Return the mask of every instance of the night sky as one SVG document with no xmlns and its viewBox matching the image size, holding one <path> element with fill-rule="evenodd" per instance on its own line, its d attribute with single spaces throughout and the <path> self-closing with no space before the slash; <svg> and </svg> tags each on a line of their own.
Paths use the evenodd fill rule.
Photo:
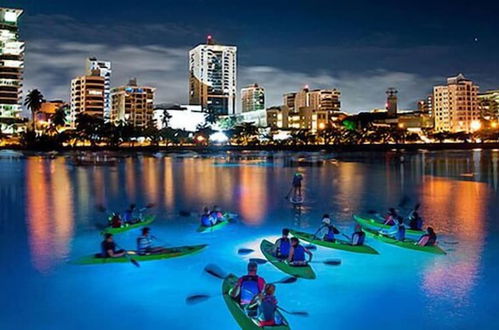
<svg viewBox="0 0 499 330">
<path fill-rule="evenodd" d="M 199 1 L 156 1 L 102 0 L 96 1 L 38 0 L 1 1 L 2 6 L 17 7 L 25 10 L 21 23 L 21 37 L 28 42 L 26 48 L 25 89 L 38 88 L 50 99 L 60 98 L 68 100 L 70 79 L 84 72 L 84 58 L 91 56 L 113 61 L 112 85 L 117 86 L 126 82 L 129 77 L 137 77 L 139 82 L 157 87 L 156 101 L 185 103 L 187 99 L 187 50 L 204 41 L 207 34 L 212 34 L 219 43 L 238 45 L 238 89 L 256 81 L 267 89 L 267 106 L 280 104 L 282 93 L 297 90 L 307 83 L 312 88 L 339 88 L 342 93 L 342 109 L 351 113 L 384 106 L 384 90 L 388 87 L 398 87 L 401 108 L 414 109 L 416 100 L 430 93 L 432 86 L 444 82 L 445 78 L 461 72 L 478 83 L 482 90 L 499 88 L 499 45 L 497 35 L 499 31 L 499 1 L 422 1 L 412 4 L 402 1 Z"/>
</svg>

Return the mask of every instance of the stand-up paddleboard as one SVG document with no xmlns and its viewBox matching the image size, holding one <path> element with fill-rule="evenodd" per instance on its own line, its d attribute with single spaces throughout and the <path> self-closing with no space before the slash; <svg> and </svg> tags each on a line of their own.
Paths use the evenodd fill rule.
<svg viewBox="0 0 499 330">
<path fill-rule="evenodd" d="M 294 204 L 295 205 L 299 205 L 303 204 L 304 200 L 304 197 L 302 196 L 294 196 L 296 197 L 291 196 L 289 199 L 290 203 Z"/>
</svg>

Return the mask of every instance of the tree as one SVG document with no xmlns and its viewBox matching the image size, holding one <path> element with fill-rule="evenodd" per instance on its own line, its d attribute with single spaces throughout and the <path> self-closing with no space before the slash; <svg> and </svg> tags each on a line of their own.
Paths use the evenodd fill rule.
<svg viewBox="0 0 499 330">
<path fill-rule="evenodd" d="M 257 139 L 258 133 L 258 129 L 254 123 L 250 122 L 245 122 L 236 126 L 234 129 L 234 131 L 236 139 L 240 140 L 243 144 L 247 145 L 256 141 Z"/>
<path fill-rule="evenodd" d="M 79 113 L 76 118 L 76 128 L 79 134 L 79 140 L 86 140 L 90 142 L 94 147 L 101 139 L 104 135 L 106 135 L 110 133 L 102 134 L 110 128 L 104 124 L 104 119 L 99 117 L 90 115 L 83 113 Z"/>
<path fill-rule="evenodd" d="M 218 117 L 214 112 L 210 111 L 205 114 L 205 120 L 208 124 L 212 125 L 218 122 Z"/>
<path fill-rule="evenodd" d="M 32 117 L 32 120 L 33 130 L 36 130 L 36 116 L 39 111 L 40 111 L 43 101 L 44 103 L 44 98 L 41 92 L 37 89 L 32 89 L 27 95 L 24 104 L 26 106 L 30 109 Z"/>
<path fill-rule="evenodd" d="M 66 123 L 66 107 L 64 106 L 60 106 L 55 112 L 55 113 L 50 116 L 50 121 L 51 121 L 50 125 L 49 130 L 55 132 L 55 135 L 59 133 L 57 129 L 57 128 L 65 125 Z"/>
</svg>

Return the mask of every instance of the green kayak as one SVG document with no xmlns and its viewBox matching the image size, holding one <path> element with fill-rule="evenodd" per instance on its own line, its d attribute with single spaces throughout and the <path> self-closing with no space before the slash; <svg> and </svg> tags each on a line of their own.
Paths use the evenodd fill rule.
<svg viewBox="0 0 499 330">
<path fill-rule="evenodd" d="M 243 330 L 255 330 L 259 329 L 276 330 L 283 330 L 290 329 L 287 322 L 282 314 L 278 311 L 276 311 L 276 315 L 277 313 L 283 321 L 283 325 L 275 326 L 270 326 L 260 327 L 257 320 L 248 316 L 238 303 L 230 296 L 229 291 L 233 288 L 237 281 L 237 277 L 231 273 L 224 279 L 222 287 L 222 291 L 225 302 L 232 315 L 239 325 Z"/>
<path fill-rule="evenodd" d="M 200 225 L 197 230 L 197 232 L 202 232 L 202 233 L 206 232 L 210 232 L 221 229 L 222 228 L 226 226 L 230 221 L 230 220 L 234 219 L 237 215 L 233 213 L 226 213 L 223 215 L 224 219 L 224 220 L 212 226 L 206 226 Z"/>
<path fill-rule="evenodd" d="M 137 223 L 131 224 L 127 224 L 124 226 L 118 228 L 108 227 L 102 231 L 102 234 L 108 233 L 115 234 L 121 233 L 130 230 L 138 228 L 149 225 L 150 224 L 154 221 L 155 221 L 156 216 L 154 215 L 144 215 L 144 220 Z"/>
<path fill-rule="evenodd" d="M 371 254 L 379 254 L 375 249 L 367 245 L 354 246 L 347 241 L 338 239 L 334 242 L 330 242 L 317 239 L 313 234 L 292 230 L 289 232 L 294 236 L 305 241 L 318 245 L 329 248 L 341 250 L 358 253 Z"/>
<path fill-rule="evenodd" d="M 379 230 L 384 229 L 388 229 L 392 226 L 380 223 L 380 222 L 375 220 L 375 219 L 363 216 L 354 215 L 354 220 L 362 226 L 362 227 L 366 228 L 375 228 Z M 426 233 L 424 231 L 418 230 L 406 229 L 406 235 L 415 236 L 420 236 Z"/>
<path fill-rule="evenodd" d="M 204 244 L 203 245 L 183 246 L 178 247 L 166 248 L 160 253 L 153 254 L 147 255 L 137 255 L 137 251 L 129 251 L 129 256 L 134 259 L 138 261 L 145 261 L 158 260 L 191 255 L 199 252 L 208 245 Z M 117 263 L 122 263 L 129 262 L 129 258 L 125 256 L 114 258 L 102 258 L 95 255 L 86 256 L 73 261 L 70 263 L 81 265 L 94 264 Z"/>
<path fill-rule="evenodd" d="M 422 246 L 415 244 L 418 242 L 415 240 L 407 239 L 407 238 L 403 241 L 399 241 L 391 237 L 382 234 L 377 231 L 372 230 L 367 228 L 362 229 L 370 236 L 385 243 L 408 249 L 424 252 L 435 254 L 444 255 L 447 253 L 437 245 L 431 246 Z"/>
<path fill-rule="evenodd" d="M 273 250 L 274 244 L 264 239 L 261 243 L 260 248 L 267 260 L 271 263 L 277 268 L 286 273 L 293 276 L 302 278 L 307 279 L 315 279 L 316 277 L 315 273 L 310 265 L 302 266 L 293 266 L 288 264 L 287 261 L 282 261 L 273 255 Z"/>
</svg>

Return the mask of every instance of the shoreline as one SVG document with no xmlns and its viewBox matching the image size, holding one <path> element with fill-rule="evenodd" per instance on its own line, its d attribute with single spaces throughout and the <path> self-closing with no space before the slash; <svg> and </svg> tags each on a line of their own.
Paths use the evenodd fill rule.
<svg viewBox="0 0 499 330">
<path fill-rule="evenodd" d="M 67 147 L 62 147 L 57 149 L 43 148 L 32 149 L 19 146 L 0 146 L 0 150 L 32 151 L 39 152 L 62 151 L 60 152 L 75 151 L 103 151 L 144 152 L 179 152 L 183 151 L 206 152 L 235 151 L 285 151 L 308 152 L 316 152 L 320 151 L 329 152 L 358 152 L 367 151 L 371 152 L 402 151 L 411 151 L 426 150 L 430 151 L 443 150 L 461 150 L 484 149 L 486 150 L 499 149 L 499 142 L 491 143 L 436 143 L 414 144 L 362 144 L 340 145 L 252 145 L 245 146 L 225 145 L 193 146 L 151 146 L 119 147 L 99 146 L 93 147 L 89 146 Z"/>
</svg>

